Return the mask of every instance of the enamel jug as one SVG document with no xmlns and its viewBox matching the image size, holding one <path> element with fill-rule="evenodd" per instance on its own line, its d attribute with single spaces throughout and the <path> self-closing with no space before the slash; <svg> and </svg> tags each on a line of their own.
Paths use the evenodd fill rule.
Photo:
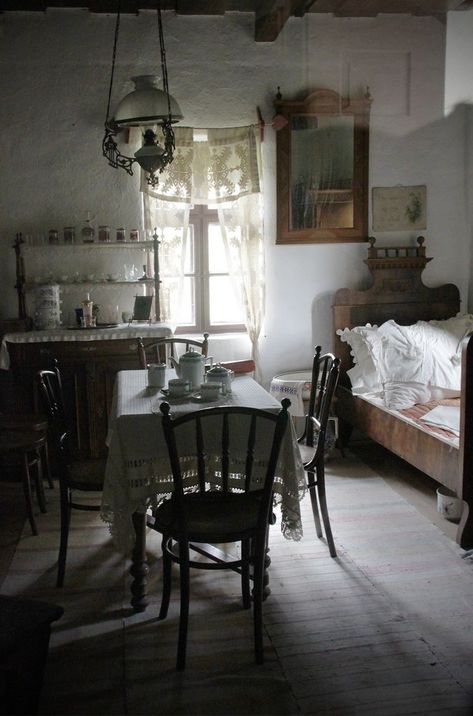
<svg viewBox="0 0 473 716">
<path fill-rule="evenodd" d="M 192 349 L 182 354 L 178 363 L 173 357 L 170 357 L 171 364 L 176 371 L 177 376 L 186 380 L 188 380 L 191 385 L 191 389 L 197 389 L 203 381 L 204 375 L 204 366 L 206 359 L 203 355 Z"/>
</svg>

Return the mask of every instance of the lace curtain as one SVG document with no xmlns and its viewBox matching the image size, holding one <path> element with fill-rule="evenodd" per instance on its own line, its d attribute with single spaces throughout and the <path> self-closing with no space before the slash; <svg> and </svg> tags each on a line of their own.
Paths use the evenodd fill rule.
<svg viewBox="0 0 473 716">
<path fill-rule="evenodd" d="M 261 185 L 262 181 L 259 136 L 259 129 L 255 126 L 233 128 L 198 130 L 181 127 L 175 127 L 176 148 L 173 161 L 163 173 L 157 188 L 151 189 L 142 178 L 145 213 L 145 229 L 151 231 L 156 227 L 163 238 L 172 226 L 172 246 L 167 241 L 165 250 L 173 254 L 165 257 L 179 273 L 178 285 L 173 287 L 178 296 L 177 320 L 184 309 L 184 269 L 188 238 L 189 212 L 193 204 L 217 205 L 220 225 L 232 279 L 237 291 L 243 298 L 248 333 L 251 341 L 253 358 L 258 362 L 257 346 L 263 320 L 265 299 Z"/>
</svg>

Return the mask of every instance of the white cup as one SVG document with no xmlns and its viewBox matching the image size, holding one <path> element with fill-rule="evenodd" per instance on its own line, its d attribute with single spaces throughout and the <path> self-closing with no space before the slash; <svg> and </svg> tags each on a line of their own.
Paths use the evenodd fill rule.
<svg viewBox="0 0 473 716">
<path fill-rule="evenodd" d="M 190 384 L 188 380 L 180 378 L 170 379 L 168 383 L 169 397 L 182 397 L 190 393 Z"/>
<path fill-rule="evenodd" d="M 163 364 L 147 364 L 148 378 L 148 386 L 154 387 L 161 388 L 165 385 L 165 376 L 166 364 L 162 363 Z"/>
<path fill-rule="evenodd" d="M 201 399 L 206 402 L 209 401 L 216 400 L 221 392 L 222 387 L 221 383 L 213 382 L 209 382 L 200 384 L 200 389 Z"/>
</svg>

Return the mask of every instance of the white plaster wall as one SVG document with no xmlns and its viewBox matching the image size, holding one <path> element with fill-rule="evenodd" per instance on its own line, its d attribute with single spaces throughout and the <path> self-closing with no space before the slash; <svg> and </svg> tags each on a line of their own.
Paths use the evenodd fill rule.
<svg viewBox="0 0 473 716">
<path fill-rule="evenodd" d="M 473 103 L 473 12 L 469 11 L 448 13 L 447 18 L 446 50 L 445 87 L 445 109 L 446 113 L 452 112 L 459 103 Z"/>
<path fill-rule="evenodd" d="M 463 118 L 464 146 L 464 155 L 462 165 L 464 176 L 464 185 L 465 207 L 470 249 L 469 274 L 473 276 L 473 41 L 473 12 L 448 12 L 446 43 L 445 95 L 445 106 L 446 114 L 455 113 Z M 468 295 L 468 307 L 473 311 L 473 286 L 470 279 Z"/>
<path fill-rule="evenodd" d="M 432 285 L 455 280 L 465 297 L 468 283 L 465 238 L 465 198 L 462 190 L 463 120 L 454 114 L 443 117 L 444 89 L 445 26 L 433 18 L 390 15 L 350 20 L 321 14 L 291 19 L 275 43 L 254 43 L 253 14 L 231 13 L 216 17 L 188 17 L 165 13 L 164 20 L 170 87 L 184 112 L 186 125 L 197 127 L 241 125 L 256 122 L 256 105 L 269 123 L 273 114 L 272 102 L 278 85 L 287 99 L 319 86 L 356 94 L 368 84 L 374 99 L 372 111 L 370 186 L 428 184 L 428 225 L 426 231 L 428 253 L 435 258 L 425 272 L 425 282 Z M 12 240 L 16 232 L 32 233 L 79 222 L 89 209 L 99 223 L 142 227 L 138 179 L 108 167 L 101 151 L 115 17 L 79 11 L 49 10 L 45 13 L 6 13 L 0 17 L 0 119 L 2 130 L 0 137 L 0 282 L 3 288 L 1 315 L 10 317 L 16 313 Z M 331 302 L 334 291 L 342 286 L 359 287 L 370 283 L 364 264 L 366 244 L 275 246 L 275 135 L 268 126 L 263 147 L 265 183 L 265 236 L 267 251 L 267 315 L 260 347 L 264 380 L 279 372 L 309 365 L 315 342 L 331 348 Z M 131 87 L 130 76 L 153 71 L 158 64 L 155 13 L 144 12 L 122 18 L 114 94 L 116 103 Z M 409 232 L 377 234 L 378 243 L 410 242 L 415 238 Z"/>
</svg>

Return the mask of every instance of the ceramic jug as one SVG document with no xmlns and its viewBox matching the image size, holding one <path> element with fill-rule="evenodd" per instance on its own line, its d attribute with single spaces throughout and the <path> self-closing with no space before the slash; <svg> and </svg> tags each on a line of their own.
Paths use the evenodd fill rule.
<svg viewBox="0 0 473 716">
<path fill-rule="evenodd" d="M 197 389 L 203 381 L 204 373 L 204 366 L 206 359 L 203 355 L 191 349 L 181 356 L 178 363 L 172 356 L 170 359 L 172 365 L 176 371 L 177 376 L 186 380 L 188 380 L 191 385 L 191 389 Z"/>
</svg>

